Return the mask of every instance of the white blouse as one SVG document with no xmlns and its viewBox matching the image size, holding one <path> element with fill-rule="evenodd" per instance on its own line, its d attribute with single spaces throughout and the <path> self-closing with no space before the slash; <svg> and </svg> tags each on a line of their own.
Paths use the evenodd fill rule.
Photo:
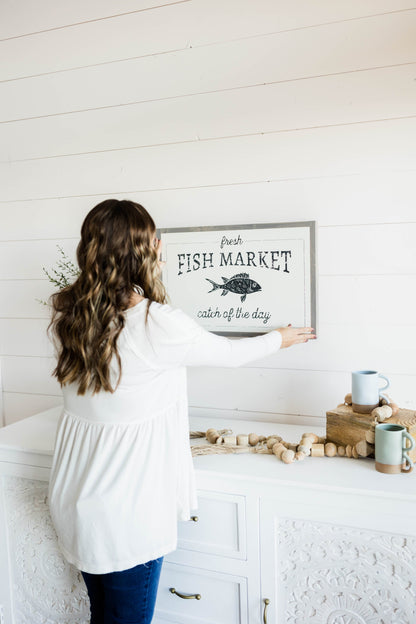
<svg viewBox="0 0 416 624">
<path fill-rule="evenodd" d="M 48 498 L 51 516 L 64 557 L 80 570 L 95 574 L 124 570 L 174 551 L 177 546 L 177 520 L 190 520 L 191 511 L 198 508 L 194 470 L 190 446 L 186 378 L 186 366 L 239 366 L 275 352 L 281 347 L 281 333 L 274 330 L 262 335 L 248 338 L 231 339 L 208 332 L 181 310 L 151 302 L 147 323 L 145 317 L 148 300 L 144 299 L 125 312 L 126 323 L 118 338 L 117 346 L 122 363 L 122 378 L 115 392 L 87 393 L 78 397 L 76 383 L 63 386 L 64 405 L 58 425 L 49 484 Z M 120 373 L 114 356 L 111 367 L 111 380 L 114 387 Z"/>
</svg>

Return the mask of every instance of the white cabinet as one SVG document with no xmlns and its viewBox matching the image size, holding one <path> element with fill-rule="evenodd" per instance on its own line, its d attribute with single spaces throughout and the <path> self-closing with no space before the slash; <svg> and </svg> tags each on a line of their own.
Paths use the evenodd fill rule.
<svg viewBox="0 0 416 624">
<path fill-rule="evenodd" d="M 261 595 L 269 597 L 268 621 L 277 624 L 414 624 L 416 620 L 416 543 L 415 508 L 407 505 L 400 497 L 391 500 L 375 495 L 370 498 L 338 492 L 321 493 L 319 506 L 307 500 L 301 502 L 293 500 L 293 493 L 283 491 L 278 498 L 264 497 L 260 500 L 261 519 L 260 523 L 261 541 Z"/>
<path fill-rule="evenodd" d="M 247 558 L 247 534 L 246 497 L 243 495 L 198 489 L 198 507 L 192 520 L 178 523 L 178 546 L 176 551 L 166 556 L 163 564 L 154 619 L 155 624 L 248 624 L 248 587 L 250 576 Z M 254 571 L 254 575 L 258 575 L 257 566 Z"/>
<path fill-rule="evenodd" d="M 194 458 L 199 504 L 191 520 L 178 522 L 178 548 L 164 558 L 153 624 L 265 624 L 332 624 L 416 624 L 416 512 L 415 475 L 385 475 L 374 471 L 374 461 L 342 458 L 310 458 L 287 466 L 271 455 L 231 455 L 201 456 Z M 0 610 L 5 624 L 89 624 L 88 596 L 80 572 L 65 562 L 58 548 L 46 501 L 47 487 L 59 407 L 0 429 Z M 307 427 L 255 422 L 191 418 L 191 429 L 205 430 L 214 424 L 219 428 L 232 427 L 235 433 L 281 434 L 287 440 L 296 441 Z M 325 431 L 314 426 L 315 433 L 322 435 Z"/>
<path fill-rule="evenodd" d="M 167 559 L 163 564 L 158 593 L 155 622 L 165 622 L 183 624 L 213 623 L 218 624 L 238 624 L 247 622 L 247 578 L 221 573 L 219 571 L 181 564 L 172 563 Z M 191 598 L 196 593 L 199 599 Z M 172 593 L 173 588 L 176 593 Z"/>
</svg>

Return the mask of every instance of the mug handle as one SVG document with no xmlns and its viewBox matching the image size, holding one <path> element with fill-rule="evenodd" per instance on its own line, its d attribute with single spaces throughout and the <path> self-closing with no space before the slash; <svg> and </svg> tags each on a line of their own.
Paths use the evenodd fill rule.
<svg viewBox="0 0 416 624">
<path fill-rule="evenodd" d="M 403 431 L 403 435 L 402 439 L 403 445 L 402 447 L 403 451 L 403 458 L 406 463 L 407 468 L 402 468 L 402 472 L 406 472 L 408 473 L 413 470 L 414 464 L 410 458 L 407 451 L 411 451 L 415 446 L 415 442 L 413 438 L 407 431 Z M 407 442 L 406 438 L 411 441 L 411 446 L 407 448 Z"/>
<path fill-rule="evenodd" d="M 385 380 L 386 381 L 386 385 L 384 386 L 385 387 L 379 388 L 379 394 L 380 394 L 386 390 L 390 387 L 390 383 L 389 379 L 385 376 L 379 373 L 379 377 Z M 385 398 L 384 396 L 383 398 Z"/>
</svg>

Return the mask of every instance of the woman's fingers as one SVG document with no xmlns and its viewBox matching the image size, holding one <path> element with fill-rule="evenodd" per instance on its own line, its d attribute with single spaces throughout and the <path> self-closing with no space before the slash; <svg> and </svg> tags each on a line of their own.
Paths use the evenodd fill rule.
<svg viewBox="0 0 416 624">
<path fill-rule="evenodd" d="M 316 335 L 312 332 L 314 332 L 314 328 L 310 327 L 303 327 L 301 328 L 297 328 L 296 332 L 297 334 L 296 342 L 299 343 L 305 343 L 309 341 L 311 339 L 316 339 Z"/>
</svg>

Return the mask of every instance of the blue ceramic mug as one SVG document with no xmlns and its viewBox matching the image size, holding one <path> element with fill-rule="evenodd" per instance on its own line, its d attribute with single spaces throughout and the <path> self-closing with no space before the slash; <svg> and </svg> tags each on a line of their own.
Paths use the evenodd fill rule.
<svg viewBox="0 0 416 624">
<path fill-rule="evenodd" d="M 414 465 L 408 454 L 415 446 L 415 442 L 404 426 L 396 424 L 380 423 L 375 426 L 375 467 L 377 471 L 385 473 L 394 474 L 402 472 L 412 472 Z M 407 439 L 411 444 L 409 448 L 407 445 Z"/>
<path fill-rule="evenodd" d="M 368 370 L 352 371 L 352 403 L 353 411 L 360 413 L 370 413 L 374 408 L 379 406 L 380 397 L 390 401 L 381 393 L 390 386 L 390 382 L 388 378 L 376 371 Z M 386 380 L 386 385 L 380 389 L 379 385 L 379 378 Z"/>
</svg>

